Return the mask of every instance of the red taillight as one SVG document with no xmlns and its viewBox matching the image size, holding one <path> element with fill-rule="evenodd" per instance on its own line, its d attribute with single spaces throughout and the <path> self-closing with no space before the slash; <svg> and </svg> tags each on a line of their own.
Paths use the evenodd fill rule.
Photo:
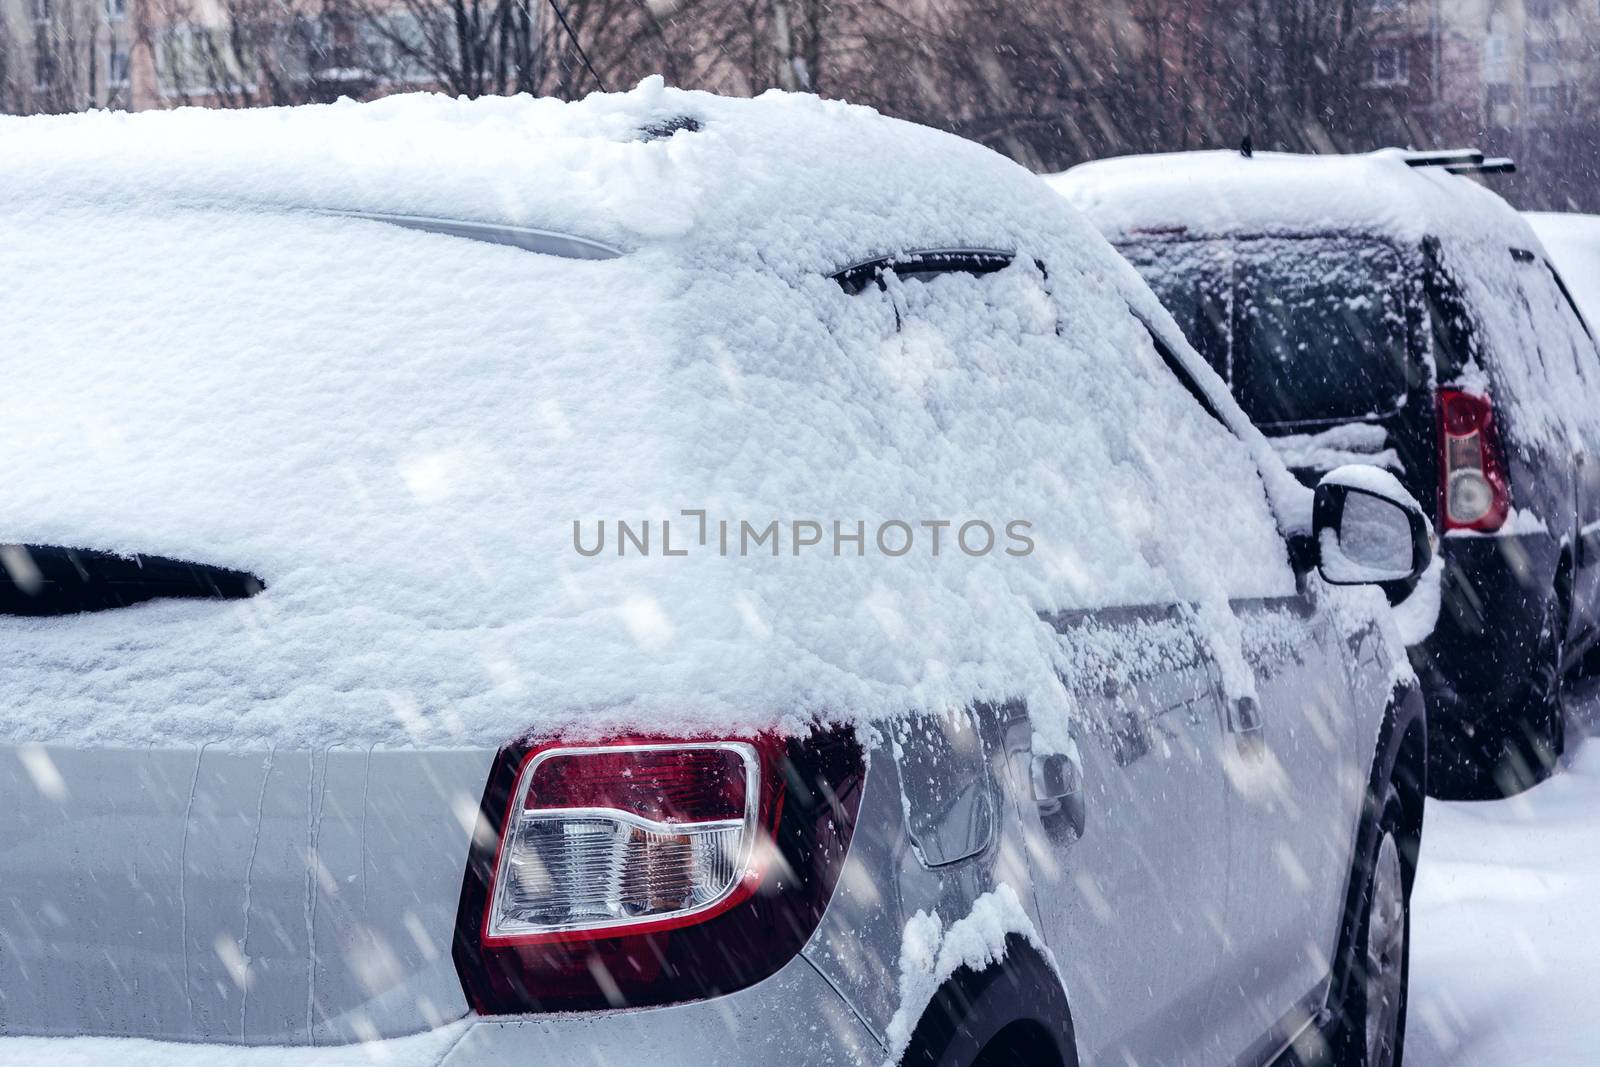
<svg viewBox="0 0 1600 1067">
<path fill-rule="evenodd" d="M 772 738 L 713 740 L 622 739 L 601 744 L 512 745 L 500 753 L 484 796 L 482 815 L 497 831 L 495 842 L 476 841 L 463 891 L 455 948 L 455 961 L 468 997 L 481 1014 L 651 1004 L 725 993 L 766 977 L 794 956 L 819 921 L 838 875 L 854 821 L 864 769 L 860 748 L 849 733 L 829 732 L 800 741 Z"/>
<path fill-rule="evenodd" d="M 1490 399 L 1485 395 L 1452 389 L 1439 390 L 1441 464 L 1440 469 L 1440 501 L 1441 523 L 1444 530 L 1461 529 L 1488 532 L 1501 528 L 1510 510 L 1509 484 Z"/>
<path fill-rule="evenodd" d="M 483 943 L 496 946 L 591 940 L 626 932 L 669 929 L 705 919 L 742 901 L 758 884 L 783 798 L 783 784 L 771 770 L 782 744 L 763 738 L 757 741 L 673 742 L 623 742 L 590 746 L 557 745 L 534 750 L 525 756 L 502 832 L 483 921 Z"/>
<path fill-rule="evenodd" d="M 531 756 L 524 810 L 583 808 L 614 809 L 658 821 L 684 823 L 742 819 L 746 813 L 747 797 L 753 795 L 751 777 L 758 772 L 755 744 L 747 742 L 719 742 L 702 744 L 616 744 L 586 748 L 552 747 Z"/>
</svg>

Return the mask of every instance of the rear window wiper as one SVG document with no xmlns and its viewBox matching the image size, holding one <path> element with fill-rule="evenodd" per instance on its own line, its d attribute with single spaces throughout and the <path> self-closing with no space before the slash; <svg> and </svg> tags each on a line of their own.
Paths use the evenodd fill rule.
<svg viewBox="0 0 1600 1067">
<path fill-rule="evenodd" d="M 882 286 L 884 273 L 891 271 L 901 278 L 925 281 L 937 276 L 948 274 L 983 275 L 1003 270 L 1015 259 L 1012 253 L 993 250 L 948 249 L 915 251 L 894 256 L 878 257 L 857 263 L 836 272 L 831 276 L 848 295 L 856 295 L 873 286 Z"/>
<path fill-rule="evenodd" d="M 254 596 L 265 588 L 263 580 L 249 573 L 224 567 L 143 554 L 125 556 L 96 550 L 33 544 L 0 544 L 0 615 L 29 616 L 55 616 L 107 610 L 164 598 L 237 600 Z"/>
</svg>

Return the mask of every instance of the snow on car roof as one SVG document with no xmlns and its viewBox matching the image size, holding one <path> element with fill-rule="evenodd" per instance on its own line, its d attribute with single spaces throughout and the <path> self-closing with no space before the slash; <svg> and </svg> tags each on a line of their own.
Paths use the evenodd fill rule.
<svg viewBox="0 0 1600 1067">
<path fill-rule="evenodd" d="M 1020 167 L 960 139 L 810 97 L 721 98 L 644 86 L 571 104 L 524 98 L 462 101 L 430 96 L 243 113 L 199 111 L 0 120 L 0 327 L 6 402 L 0 543 L 62 545 L 190 560 L 259 575 L 266 591 L 235 602 L 165 600 L 94 614 L 0 620 L 0 740 L 76 743 L 494 744 L 523 731 L 712 730 L 796 725 L 806 716 L 863 721 L 1020 695 L 1060 731 L 1071 706 L 1054 673 L 1057 637 L 1037 611 L 1186 599 L 1226 607 L 1226 597 L 1281 592 L 1290 580 L 1275 537 L 1192 518 L 1262 508 L 1258 464 L 1284 501 L 1305 503 L 1257 433 L 1239 453 L 1216 454 L 1203 410 L 1177 388 L 1127 307 L 1177 333 L 1137 276 L 1062 200 Z M 1010 269 L 848 296 L 827 273 L 882 251 L 961 247 L 1016 250 Z M 610 245 L 615 258 L 574 258 L 363 217 L 361 213 L 521 227 Z M 886 555 L 870 540 L 886 521 L 947 521 L 943 554 Z M 866 525 L 867 554 L 796 551 L 799 521 Z M 722 521 L 782 526 L 782 554 L 718 552 Z M 959 525 L 976 519 L 996 530 L 995 549 L 972 557 L 952 547 Z M 620 551 L 618 521 L 652 526 L 650 552 Z M 1242 422 L 1224 387 L 1184 348 L 1216 406 Z M 1027 520 L 1039 549 L 1014 558 L 1006 525 Z M 659 138 L 638 131 L 682 114 L 701 126 Z M 605 522 L 605 551 L 583 553 Z"/>
<path fill-rule="evenodd" d="M 1261 152 L 1248 157 L 1233 151 L 1208 151 L 1122 157 L 1087 163 L 1046 179 L 1108 234 L 1186 232 L 1193 235 L 1351 233 L 1415 242 L 1426 236 L 1488 238 L 1527 243 L 1527 229 L 1499 196 L 1470 178 L 1449 174 L 1438 167 L 1408 167 L 1404 150 L 1386 149 L 1363 155 L 1313 155 Z"/>
<path fill-rule="evenodd" d="M 0 170 L 8 195 L 148 208 L 153 201 L 290 209 L 350 210 L 506 224 L 580 236 L 625 250 L 666 241 L 721 257 L 756 256 L 771 270 L 817 274 L 904 247 L 1014 247 L 1021 237 L 1013 208 L 1029 191 L 1023 169 L 974 144 L 879 116 L 872 110 L 802 95 L 769 94 L 756 103 L 668 89 L 653 77 L 631 92 L 593 95 L 576 103 L 529 97 L 458 99 L 419 93 L 363 103 L 231 111 L 195 109 L 135 114 L 104 112 L 39 119 L 0 118 L 6 149 Z M 989 184 L 998 179 L 1010 192 L 996 200 Z M 660 134 L 686 118 L 693 126 Z"/>
<path fill-rule="evenodd" d="M 1600 331 L 1600 216 L 1565 213 L 1543 213 L 1529 212 L 1525 216 L 1545 246 L 1591 330 Z"/>
</svg>

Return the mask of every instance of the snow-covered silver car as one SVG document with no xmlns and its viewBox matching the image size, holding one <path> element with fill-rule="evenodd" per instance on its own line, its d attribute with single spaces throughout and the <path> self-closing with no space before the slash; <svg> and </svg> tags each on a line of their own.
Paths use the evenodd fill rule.
<svg viewBox="0 0 1600 1067">
<path fill-rule="evenodd" d="M 7 383 L 0 546 L 0 1063 L 526 1064 L 1253 1063 L 1322 1046 L 1345 1064 L 1396 1063 L 1404 1027 L 1409 892 L 1421 830 L 1425 731 L 1413 676 L 1380 591 L 1428 564 L 1431 534 L 1419 508 L 1383 471 L 1344 468 L 1301 488 L 1134 272 L 1044 184 L 984 148 L 807 96 L 734 101 L 647 84 L 580 102 L 415 98 L 274 111 L 0 120 L 0 377 Z"/>
</svg>

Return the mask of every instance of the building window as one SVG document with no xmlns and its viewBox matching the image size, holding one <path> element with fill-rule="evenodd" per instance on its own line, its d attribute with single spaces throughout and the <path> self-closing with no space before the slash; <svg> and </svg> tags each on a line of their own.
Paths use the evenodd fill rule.
<svg viewBox="0 0 1600 1067">
<path fill-rule="evenodd" d="M 126 17 L 127 5 L 127 0 L 105 0 L 106 14 L 109 21 L 120 21 Z"/>
<path fill-rule="evenodd" d="M 1555 107 L 1559 102 L 1559 87 L 1554 85 L 1531 85 L 1528 90 L 1528 98 L 1530 106 L 1539 107 Z"/>
<path fill-rule="evenodd" d="M 1512 103 L 1511 86 L 1507 83 L 1491 83 L 1486 86 L 1486 103 L 1491 106 L 1508 106 Z"/>
<path fill-rule="evenodd" d="M 1397 86 L 1407 84 L 1409 79 L 1409 53 L 1403 45 L 1378 45 L 1373 51 L 1370 84 L 1377 86 Z"/>
<path fill-rule="evenodd" d="M 115 48 L 110 52 L 108 67 L 108 85 L 115 87 L 122 87 L 128 85 L 130 60 L 128 50 L 121 48 Z"/>
<path fill-rule="evenodd" d="M 32 0 L 32 17 L 35 22 L 46 22 L 50 20 L 51 14 L 51 5 L 50 0 Z"/>
<path fill-rule="evenodd" d="M 1556 63 L 1559 59 L 1559 47 L 1558 42 L 1546 40 L 1528 41 L 1526 45 L 1526 60 L 1529 65 L 1547 65 Z"/>
</svg>

